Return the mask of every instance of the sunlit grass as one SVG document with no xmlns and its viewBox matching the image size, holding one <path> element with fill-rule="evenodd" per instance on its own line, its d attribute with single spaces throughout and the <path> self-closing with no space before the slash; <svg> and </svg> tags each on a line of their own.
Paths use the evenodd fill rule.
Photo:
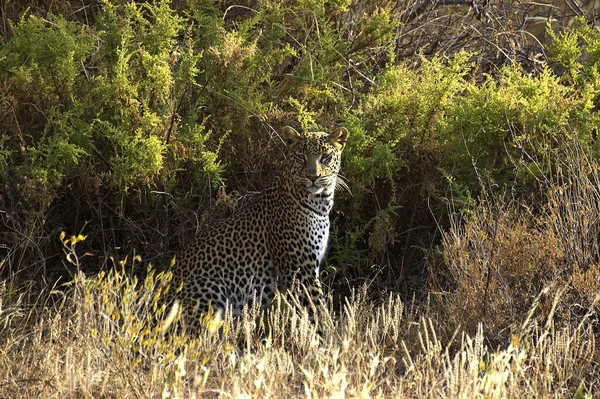
<svg viewBox="0 0 600 399">
<path fill-rule="evenodd" d="M 174 323 L 165 335 L 162 322 L 168 309 L 159 302 L 169 282 L 169 275 L 150 272 L 143 282 L 115 272 L 88 278 L 79 275 L 63 290 L 41 294 L 54 299 L 52 307 L 45 300 L 28 309 L 21 301 L 3 302 L 0 312 L 0 397 L 26 397 L 62 398 L 279 397 L 438 397 L 451 398 L 594 397 L 598 395 L 597 351 L 594 331 L 588 315 L 577 324 L 555 325 L 553 311 L 541 325 L 536 317 L 537 300 L 523 323 L 499 349 L 486 344 L 486 333 L 480 324 L 474 337 L 462 332 L 445 334 L 444 320 L 430 316 L 424 307 L 407 307 L 394 294 L 378 305 L 370 304 L 364 290 L 357 292 L 339 309 L 333 309 L 332 300 L 318 306 L 315 325 L 305 312 L 283 304 L 285 297 L 265 311 L 250 309 L 237 319 L 225 318 L 219 330 L 207 328 L 197 336 L 188 336 Z M 557 303 L 564 291 L 542 293 Z"/>
</svg>

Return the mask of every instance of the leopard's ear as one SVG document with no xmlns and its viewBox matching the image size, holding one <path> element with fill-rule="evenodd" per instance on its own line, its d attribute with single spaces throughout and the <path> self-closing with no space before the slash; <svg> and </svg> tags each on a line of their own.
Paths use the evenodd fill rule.
<svg viewBox="0 0 600 399">
<path fill-rule="evenodd" d="M 302 135 L 296 131 L 293 127 L 289 126 L 287 126 L 283 128 L 282 134 L 282 138 L 286 144 L 288 148 L 291 148 L 302 139 Z"/>
<path fill-rule="evenodd" d="M 333 130 L 329 135 L 329 139 L 331 143 L 338 151 L 342 151 L 346 144 L 348 137 L 348 131 L 345 127 L 341 127 Z"/>
</svg>

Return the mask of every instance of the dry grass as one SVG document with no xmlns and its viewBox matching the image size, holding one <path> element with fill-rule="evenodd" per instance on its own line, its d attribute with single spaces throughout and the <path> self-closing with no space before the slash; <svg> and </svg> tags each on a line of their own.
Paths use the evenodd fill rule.
<svg viewBox="0 0 600 399">
<path fill-rule="evenodd" d="M 78 276 L 65 292 L 45 293 L 45 297 L 60 297 L 53 306 L 39 304 L 28 310 L 19 300 L 3 304 L 0 310 L 0 398 L 43 398 L 268 397 L 346 397 L 535 398 L 588 397 L 600 396 L 596 343 L 589 313 L 578 323 L 557 327 L 552 311 L 541 325 L 537 316 L 538 301 L 534 301 L 527 318 L 500 350 L 486 344 L 485 333 L 481 323 L 472 337 L 463 332 L 447 338 L 439 336 L 445 325 L 418 308 L 410 310 L 394 295 L 378 306 L 371 305 L 363 292 L 356 293 L 337 313 L 329 303 L 319 307 L 316 319 L 322 330 L 319 334 L 305 312 L 296 312 L 289 306 L 274 305 L 265 312 L 252 308 L 238 320 L 207 320 L 207 330 L 198 337 L 188 337 L 175 331 L 167 335 L 161 333 L 162 308 L 155 301 L 163 292 L 169 276 L 151 274 L 142 282 L 136 282 L 116 272 L 89 279 Z M 563 289 L 549 296 L 555 305 L 563 299 Z"/>
<path fill-rule="evenodd" d="M 495 199 L 483 201 L 464 224 L 457 224 L 445 234 L 443 249 L 445 261 L 456 285 L 456 290 L 449 295 L 445 304 L 446 312 L 455 322 L 474 332 L 478 322 L 482 321 L 491 341 L 505 340 L 518 325 L 543 289 L 562 290 L 563 301 L 557 305 L 560 320 L 565 323 L 576 322 L 587 308 L 598 312 L 598 294 L 600 290 L 600 249 L 599 245 L 600 231 L 600 181 L 597 165 L 580 149 L 574 148 L 565 152 L 561 163 L 555 166 L 556 172 L 551 180 L 545 180 L 545 202 L 538 204 Z M 551 298 L 541 298 L 537 306 L 545 318 L 554 309 Z"/>
</svg>

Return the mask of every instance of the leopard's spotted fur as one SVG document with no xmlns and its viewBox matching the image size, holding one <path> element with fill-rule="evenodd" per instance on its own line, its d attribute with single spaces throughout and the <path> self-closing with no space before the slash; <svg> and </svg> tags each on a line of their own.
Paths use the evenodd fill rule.
<svg viewBox="0 0 600 399">
<path fill-rule="evenodd" d="M 175 295 L 184 309 L 184 316 L 190 326 L 197 326 L 198 315 L 211 309 L 224 311 L 229 304 L 234 315 L 240 314 L 244 304 L 251 301 L 255 296 L 265 305 L 272 301 L 275 291 L 289 289 L 297 280 L 315 301 L 320 295 L 319 267 L 326 252 L 330 224 L 329 219 L 340 167 L 340 158 L 348 136 L 346 128 L 337 128 L 330 133 L 316 132 L 301 134 L 290 127 L 285 127 L 282 135 L 289 148 L 287 159 L 279 177 L 260 194 L 249 203 L 229 218 L 214 225 L 201 232 L 193 244 L 179 254 L 172 268 L 174 285 L 183 287 Z"/>
</svg>

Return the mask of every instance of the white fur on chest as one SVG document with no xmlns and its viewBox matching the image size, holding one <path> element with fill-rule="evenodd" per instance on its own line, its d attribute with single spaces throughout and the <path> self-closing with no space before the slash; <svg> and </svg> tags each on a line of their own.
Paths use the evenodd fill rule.
<svg viewBox="0 0 600 399">
<path fill-rule="evenodd" d="M 319 245 L 319 250 L 317 254 L 317 258 L 320 265 L 326 252 L 328 241 L 329 231 L 329 227 L 328 225 L 326 229 L 324 229 L 323 237 L 320 247 Z"/>
<path fill-rule="evenodd" d="M 328 218 L 323 218 L 323 219 L 316 221 L 316 229 L 313 231 L 311 239 L 317 248 L 316 255 L 320 265 L 324 257 L 327 249 L 328 240 L 329 236 L 329 222 Z"/>
<path fill-rule="evenodd" d="M 333 194 L 327 198 L 314 198 L 301 205 L 301 210 L 303 222 L 308 228 L 308 234 L 312 255 L 315 255 L 319 266 L 326 254 L 329 235 L 330 224 L 329 213 L 333 204 Z"/>
</svg>

